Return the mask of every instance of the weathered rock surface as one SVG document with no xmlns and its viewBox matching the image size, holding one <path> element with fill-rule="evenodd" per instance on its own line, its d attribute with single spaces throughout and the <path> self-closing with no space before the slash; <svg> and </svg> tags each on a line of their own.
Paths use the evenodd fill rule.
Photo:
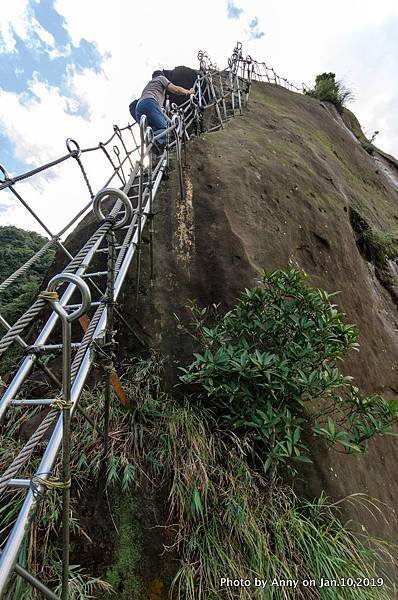
<svg viewBox="0 0 398 600">
<path fill-rule="evenodd" d="M 186 303 L 193 298 L 203 305 L 220 303 L 227 308 L 232 305 L 243 287 L 254 285 L 260 271 L 294 266 L 307 271 L 310 284 L 342 293 L 335 299 L 349 321 L 357 324 L 360 332 L 360 352 L 350 355 L 344 370 L 354 376 L 357 384 L 366 393 L 378 392 L 390 398 L 398 395 L 397 367 L 398 349 L 398 313 L 395 295 L 381 284 L 374 265 L 363 257 L 358 249 L 354 220 L 362 219 L 377 232 L 392 232 L 398 224 L 398 192 L 393 179 L 398 177 L 398 162 L 377 150 L 373 158 L 364 150 L 357 138 L 360 134 L 355 117 L 348 111 L 341 117 L 332 105 L 268 84 L 254 83 L 249 104 L 244 113 L 226 124 L 224 129 L 191 141 L 187 147 L 184 171 L 185 199 L 179 199 L 177 170 L 172 171 L 169 181 L 163 183 L 156 202 L 155 243 L 156 279 L 151 287 L 148 276 L 142 278 L 138 311 L 134 306 L 134 268 L 130 272 L 121 296 L 124 316 L 154 345 L 158 345 L 168 357 L 170 385 L 176 382 L 177 364 L 187 364 L 192 352 L 191 340 L 178 330 L 174 313 L 183 319 L 187 318 Z M 367 512 L 348 515 L 378 536 L 395 541 L 398 537 L 396 464 L 398 456 L 398 442 L 393 437 L 376 439 L 365 456 L 347 456 L 318 447 L 313 448 L 314 465 L 302 473 L 302 489 L 309 496 L 324 490 L 336 500 L 353 493 L 365 493 L 384 502 L 387 521 L 373 519 Z M 72 249 L 95 225 L 89 216 L 68 241 Z M 133 352 L 137 344 L 120 324 L 119 337 L 123 353 Z M 149 260 L 144 247 L 143 262 Z M 381 160 L 390 173 L 380 167 Z"/>
<path fill-rule="evenodd" d="M 226 307 L 231 306 L 242 288 L 255 284 L 259 271 L 295 266 L 307 271 L 310 284 L 332 291 L 342 291 L 335 299 L 349 321 L 357 324 L 360 332 L 360 352 L 351 354 L 344 370 L 354 376 L 358 386 L 366 393 L 378 392 L 390 398 L 397 396 L 398 312 L 394 299 L 376 277 L 374 265 L 364 259 L 357 248 L 351 214 L 360 215 L 375 231 L 392 232 L 398 223 L 398 191 L 374 158 L 365 151 L 332 105 L 267 84 L 254 84 L 249 104 L 243 115 L 226 124 L 224 129 L 192 141 L 188 146 L 185 170 L 185 200 L 179 200 L 177 174 L 173 173 L 158 202 L 155 222 L 157 274 L 154 288 L 147 297 L 153 309 L 141 312 L 142 322 L 169 358 L 171 381 L 175 381 L 175 365 L 188 362 L 192 350 L 191 341 L 177 329 L 174 313 L 185 319 L 188 315 L 184 307 L 189 299 L 196 299 L 200 304 L 221 303 Z M 303 488 L 310 496 L 323 490 L 337 499 L 352 493 L 365 493 L 386 503 L 387 522 L 377 521 L 363 512 L 360 520 L 374 533 L 394 541 L 398 536 L 396 461 L 398 457 L 397 439 L 384 437 L 374 441 L 367 456 L 346 456 L 314 447 L 314 465 L 303 474 Z M 398 177 L 397 162 L 389 156 L 389 168 Z"/>
</svg>

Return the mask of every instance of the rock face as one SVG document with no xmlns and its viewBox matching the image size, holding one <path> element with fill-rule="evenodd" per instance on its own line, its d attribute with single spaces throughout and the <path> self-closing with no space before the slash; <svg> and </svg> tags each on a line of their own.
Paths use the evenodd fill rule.
<svg viewBox="0 0 398 600">
<path fill-rule="evenodd" d="M 260 269 L 271 270 L 293 266 L 307 271 L 310 284 L 341 293 L 336 299 L 340 309 L 347 313 L 347 320 L 359 326 L 361 351 L 350 356 L 344 370 L 353 375 L 358 386 L 366 393 L 378 392 L 390 398 L 397 396 L 398 316 L 395 294 L 384 287 L 377 276 L 377 267 L 363 257 L 357 246 L 356 222 L 360 218 L 376 232 L 391 232 L 396 228 L 398 219 L 398 193 L 391 178 L 376 161 L 383 159 L 395 178 L 398 174 L 397 161 L 378 152 L 372 157 L 363 148 L 332 105 L 268 84 L 255 84 L 245 113 L 226 124 L 224 129 L 194 140 L 188 145 L 185 168 L 185 200 L 179 200 L 177 174 L 173 172 L 157 203 L 156 232 L 156 282 L 138 315 L 141 323 L 168 356 L 171 382 L 176 380 L 176 364 L 188 363 L 192 350 L 191 341 L 177 330 L 174 312 L 183 319 L 187 318 L 185 307 L 188 300 L 195 299 L 201 304 L 220 303 L 227 308 L 231 306 L 242 288 L 254 285 Z M 346 456 L 314 447 L 314 465 L 303 473 L 303 491 L 311 496 L 323 490 L 336 499 L 358 491 L 386 502 L 388 524 L 362 513 L 360 519 L 371 532 L 390 539 L 397 539 L 398 523 L 396 516 L 398 443 L 394 437 L 374 440 L 365 456 Z M 134 316 L 125 290 L 126 313 Z"/>
<path fill-rule="evenodd" d="M 163 70 L 164 75 L 174 84 L 189 89 L 193 86 L 199 72 L 186 66 L 178 66 L 170 70 Z M 173 94 L 169 94 L 170 102 L 179 105 L 186 101 L 186 97 Z"/>
<path fill-rule="evenodd" d="M 174 313 L 185 320 L 187 316 L 186 304 L 192 298 L 202 305 L 218 303 L 229 308 L 244 287 L 255 285 L 259 272 L 292 266 L 305 270 L 310 284 L 332 291 L 342 291 L 335 301 L 347 315 L 347 320 L 359 326 L 361 351 L 350 356 L 344 367 L 365 393 L 378 392 L 390 398 L 398 396 L 397 364 L 398 354 L 398 314 L 393 275 L 398 272 L 397 265 L 390 261 L 391 276 L 383 281 L 379 268 L 357 245 L 359 228 L 364 224 L 376 232 L 393 232 L 398 223 L 398 162 L 378 150 L 372 157 L 365 151 L 358 139 L 362 133 L 354 116 L 348 111 L 341 116 L 332 105 L 268 84 L 254 83 L 248 106 L 242 115 L 225 124 L 224 129 L 191 141 L 186 148 L 184 172 L 185 198 L 180 200 L 177 169 L 172 170 L 169 181 L 162 184 L 155 208 L 155 280 L 152 286 L 145 276 L 146 268 L 144 263 L 138 311 L 134 306 L 134 268 L 130 273 L 120 298 L 124 315 L 146 340 L 159 347 L 168 357 L 170 385 L 176 382 L 177 364 L 187 364 L 192 354 L 191 340 L 177 329 Z M 387 521 L 373 519 L 368 513 L 346 515 L 366 526 L 371 533 L 395 541 L 398 537 L 396 464 L 398 457 L 398 442 L 393 437 L 374 439 L 366 456 L 348 456 L 326 451 L 322 446 L 313 448 L 314 465 L 302 473 L 302 491 L 310 496 L 324 491 L 336 500 L 352 493 L 365 493 L 384 502 Z M 72 248 L 94 228 L 93 218 L 87 217 L 67 244 Z M 136 343 L 120 323 L 118 332 L 123 353 L 135 352 Z M 144 247 L 143 262 L 148 261 L 148 253 Z"/>
</svg>

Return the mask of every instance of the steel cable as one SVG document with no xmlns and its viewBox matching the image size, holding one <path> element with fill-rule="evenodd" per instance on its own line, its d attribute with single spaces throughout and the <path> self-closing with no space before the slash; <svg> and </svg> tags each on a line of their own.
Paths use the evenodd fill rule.
<svg viewBox="0 0 398 600">
<path fill-rule="evenodd" d="M 223 105 L 224 118 L 228 118 L 223 103 L 226 98 L 230 98 L 229 109 L 235 112 L 234 101 L 238 103 L 238 107 L 241 112 L 241 94 L 245 95 L 246 101 L 250 90 L 251 79 L 270 80 L 268 72 L 273 72 L 274 83 L 299 91 L 300 90 L 286 79 L 280 77 L 263 63 L 254 62 L 250 57 L 243 58 L 242 45 L 238 43 L 234 49 L 227 69 L 219 70 L 211 60 L 206 52 L 200 52 L 198 56 L 202 72 L 197 79 L 196 93 L 193 102 L 189 99 L 181 105 L 179 110 L 183 125 L 178 129 L 176 124 L 168 128 L 166 132 L 175 131 L 175 140 L 168 145 L 168 153 L 171 148 L 176 148 L 178 157 L 182 141 L 191 134 L 191 127 L 197 133 L 203 129 L 203 111 L 213 107 L 218 113 Z M 120 132 L 129 129 L 135 139 L 131 124 L 123 128 L 117 128 L 109 139 L 96 147 L 72 152 L 66 156 L 12 179 L 8 178 L 4 170 L 5 180 L 0 182 L 0 190 L 72 157 L 77 160 L 91 197 L 93 193 L 87 174 L 79 158 L 81 153 L 99 150 L 105 153 L 110 161 L 114 170 L 112 178 L 118 175 L 123 183 L 123 166 L 128 160 L 132 166 L 131 154 L 138 149 L 138 144 L 134 150 L 128 151 Z M 4 492 L 9 482 L 27 461 L 48 430 L 60 414 L 59 410 L 52 408 L 25 445 L 0 478 L 0 495 Z M 86 269 L 92 258 L 89 253 L 113 227 L 122 204 L 117 200 L 110 214 L 99 226 L 63 271 L 70 274 L 81 269 Z M 99 338 L 97 329 L 107 305 L 104 299 L 95 312 L 83 337 L 72 362 L 70 374 L 71 382 L 75 381 L 90 347 Z M 116 260 L 115 271 L 115 278 L 121 269 L 120 285 L 122 284 L 134 251 L 135 235 L 142 216 L 150 213 L 144 211 L 140 214 L 136 212 L 125 236 Z M 39 298 L 10 329 L 0 341 L 0 355 L 4 353 L 19 334 L 39 313 L 44 307 L 46 303 L 43 298 Z M 11 284 L 42 256 L 46 249 L 56 241 L 55 237 L 23 265 L 0 286 L 0 292 Z M 105 147 L 116 137 L 121 141 L 126 156 L 122 161 L 118 155 L 119 167 L 114 164 Z M 162 167 L 159 162 L 155 170 L 159 168 L 159 183 L 162 178 L 167 161 L 165 152 L 162 156 Z M 140 204 L 143 205 L 148 193 L 152 193 L 149 183 L 141 189 Z M 231 85 L 226 84 L 224 93 L 222 76 L 229 76 Z M 151 152 L 152 142 L 146 146 L 146 153 Z M 222 126 L 223 119 L 219 113 L 220 124 L 215 128 Z M 216 74 L 220 79 L 218 88 Z M 260 72 L 262 65 L 265 75 Z M 12 394 L 14 398 L 16 393 L 13 388 Z M 74 402 L 79 401 L 79 394 Z M 87 210 L 88 204 L 83 210 Z"/>
<path fill-rule="evenodd" d="M 33 256 L 23 265 L 16 270 L 16 271 L 0 284 L 0 293 L 6 289 L 10 285 L 26 272 L 30 267 L 38 261 L 49 248 L 57 242 L 57 238 L 55 237 L 50 240 Z"/>
<path fill-rule="evenodd" d="M 22 449 L 14 459 L 11 464 L 0 477 L 0 497 L 6 489 L 10 480 L 13 479 L 23 465 L 24 465 L 40 442 L 47 431 L 59 415 L 59 410 L 55 409 L 52 409 L 43 420 L 37 429 Z"/>
</svg>

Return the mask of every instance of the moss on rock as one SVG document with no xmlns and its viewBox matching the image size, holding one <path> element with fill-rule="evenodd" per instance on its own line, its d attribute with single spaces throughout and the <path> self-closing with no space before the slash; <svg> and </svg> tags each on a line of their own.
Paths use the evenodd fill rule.
<svg viewBox="0 0 398 600">
<path fill-rule="evenodd" d="M 107 570 L 105 580 L 109 582 L 115 590 L 117 597 L 130 600 L 139 600 L 142 596 L 142 582 L 137 570 L 141 555 L 142 533 L 139 522 L 135 519 L 136 503 L 132 496 L 125 494 L 119 496 L 115 493 L 112 501 L 117 520 L 116 524 L 118 532 L 116 539 L 114 565 Z M 101 597 L 105 599 L 116 597 L 112 594 L 106 594 Z"/>
</svg>

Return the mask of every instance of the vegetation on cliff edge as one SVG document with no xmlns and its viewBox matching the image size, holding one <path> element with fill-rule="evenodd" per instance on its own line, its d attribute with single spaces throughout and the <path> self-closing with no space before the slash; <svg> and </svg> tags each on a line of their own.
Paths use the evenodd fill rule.
<svg viewBox="0 0 398 600">
<path fill-rule="evenodd" d="M 28 271 L 1 293 L 0 300 L 0 311 L 6 319 L 12 323 L 22 314 L 38 291 L 41 283 L 53 259 L 55 252 L 51 247 L 39 261 L 30 267 Z M 0 227 L 0 281 L 4 280 L 20 267 L 40 249 L 48 241 L 44 237 L 32 231 L 28 231 L 12 226 Z"/>
<path fill-rule="evenodd" d="M 325 72 L 316 76 L 314 88 L 305 91 L 306 94 L 322 101 L 328 101 L 332 103 L 341 111 L 347 102 L 352 99 L 352 94 L 341 81 L 337 81 L 335 73 L 330 72 L 328 73 Z"/>
<path fill-rule="evenodd" d="M 352 382 L 352 378 L 341 373 L 339 365 L 348 351 L 358 349 L 356 327 L 343 321 L 344 316 L 330 300 L 332 294 L 306 286 L 304 273 L 291 270 L 264 273 L 261 286 L 243 292 L 236 306 L 225 314 L 216 316 L 213 327 L 206 326 L 209 311 L 192 305 L 194 320 L 193 336 L 200 349 L 191 365 L 184 369 L 181 378 L 184 383 L 197 384 L 202 401 L 216 416 L 221 427 L 232 431 L 242 439 L 248 440 L 256 452 L 263 470 L 284 468 L 294 472 L 297 463 L 310 461 L 308 443 L 304 442 L 305 429 L 348 452 L 365 452 L 369 440 L 378 434 L 393 434 L 393 425 L 398 419 L 398 405 L 396 401 L 388 401 L 377 395 L 364 396 Z"/>
<path fill-rule="evenodd" d="M 372 586 L 338 588 L 338 598 L 391 599 L 395 589 L 382 565 L 395 564 L 394 549 L 381 540 L 370 538 L 365 531 L 355 533 L 342 521 L 341 502 L 332 502 L 323 495 L 311 501 L 298 497 L 286 475 L 294 476 L 296 461 L 309 460 L 309 452 L 302 435 L 305 428 L 349 452 L 365 452 L 369 438 L 380 433 L 389 433 L 396 418 L 396 406 L 378 397 L 365 398 L 336 367 L 349 349 L 356 349 L 356 328 L 345 323 L 327 293 L 306 286 L 303 274 L 296 271 L 265 273 L 260 286 L 243 292 L 235 308 L 221 316 L 218 309 L 193 309 L 194 323 L 192 334 L 202 351 L 195 353 L 193 363 L 183 370 L 182 379 L 199 390 L 173 397 L 163 391 L 162 357 L 155 353 L 125 365 L 124 384 L 132 399 L 133 410 L 128 414 L 115 400 L 112 406 L 109 455 L 104 461 L 102 436 L 77 413 L 73 430 L 74 505 L 80 504 L 83 487 L 104 477 L 108 487 L 130 494 L 145 481 L 157 488 L 165 486 L 169 492 L 169 521 L 165 525 L 172 548 L 177 549 L 180 559 L 173 586 L 175 597 L 186 600 L 216 600 L 220 594 L 231 599 L 266 598 L 280 600 L 285 597 L 284 587 L 221 587 L 221 578 L 251 580 L 315 580 L 317 585 L 289 590 L 291 599 L 321 598 L 327 600 L 337 599 L 336 588 L 319 588 L 320 579 L 362 578 L 375 581 Z M 87 577 L 78 565 L 72 568 L 72 598 L 108 597 L 114 587 L 119 596 L 127 584 L 132 599 L 140 600 L 135 524 L 127 517 L 117 561 L 106 573 L 107 582 Z M 48 538 L 57 539 L 59 524 L 59 498 L 53 494 L 42 506 L 41 524 L 35 523 L 29 548 L 25 548 L 25 560 L 34 565 L 43 580 L 55 584 L 59 576 L 58 551 L 49 556 Z M 101 388 L 82 397 L 83 407 L 100 421 Z M 361 504 L 376 515 L 382 513 L 378 503 L 358 494 L 344 500 Z M 20 442 L 7 439 L 0 456 L 17 453 Z M 87 535 L 74 515 L 74 542 Z M 9 503 L 1 508 L 10 525 Z M 205 323 L 211 315 L 214 324 Z M 134 546 L 134 557 L 127 549 Z"/>
</svg>

